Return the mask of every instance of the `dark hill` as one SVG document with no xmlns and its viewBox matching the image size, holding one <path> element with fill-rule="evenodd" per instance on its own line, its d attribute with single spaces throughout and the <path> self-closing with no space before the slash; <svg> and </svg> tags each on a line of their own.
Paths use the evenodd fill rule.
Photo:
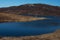
<svg viewBox="0 0 60 40">
<path fill-rule="evenodd" d="M 25 15 L 29 15 L 42 16 L 53 16 L 51 15 L 56 16 L 60 16 L 60 7 L 56 6 L 53 6 L 45 4 L 24 4 L 26 5 L 14 6 L 2 8 L 0 8 L 0 13 L 9 13 L 14 14 Z"/>
</svg>

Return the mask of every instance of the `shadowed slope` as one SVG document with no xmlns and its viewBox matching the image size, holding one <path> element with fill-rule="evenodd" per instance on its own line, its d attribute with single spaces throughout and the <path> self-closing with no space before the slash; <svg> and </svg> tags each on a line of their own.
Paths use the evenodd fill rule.
<svg viewBox="0 0 60 40">
<path fill-rule="evenodd" d="M 34 16 L 32 15 L 37 16 L 60 16 L 60 7 L 56 6 L 53 6 L 45 4 L 24 4 L 26 5 L 15 6 L 3 8 L 0 8 L 0 13 L 9 13 L 13 14 L 26 15 L 31 15 Z"/>
</svg>

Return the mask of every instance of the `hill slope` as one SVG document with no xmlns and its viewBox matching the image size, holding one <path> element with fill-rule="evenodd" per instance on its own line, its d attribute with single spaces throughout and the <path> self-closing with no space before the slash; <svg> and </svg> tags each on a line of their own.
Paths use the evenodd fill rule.
<svg viewBox="0 0 60 40">
<path fill-rule="evenodd" d="M 37 16 L 53 16 L 51 15 L 56 16 L 60 16 L 60 7 L 48 5 L 46 4 L 24 4 L 26 5 L 14 6 L 2 8 L 0 8 L 0 13 L 9 13 L 13 14 L 26 15 L 31 15 L 34 16 L 32 15 Z"/>
</svg>

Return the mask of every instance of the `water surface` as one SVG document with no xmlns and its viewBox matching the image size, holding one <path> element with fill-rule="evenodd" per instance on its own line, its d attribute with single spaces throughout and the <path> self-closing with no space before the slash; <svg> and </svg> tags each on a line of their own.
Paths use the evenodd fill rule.
<svg viewBox="0 0 60 40">
<path fill-rule="evenodd" d="M 55 30 L 60 29 L 60 18 L 58 17 L 48 17 L 46 18 L 50 18 L 52 19 L 44 20 L 40 20 L 28 22 L 10 22 L 4 23 L 0 23 L 0 36 L 23 36 L 36 35 L 48 33 L 54 32 Z"/>
</svg>

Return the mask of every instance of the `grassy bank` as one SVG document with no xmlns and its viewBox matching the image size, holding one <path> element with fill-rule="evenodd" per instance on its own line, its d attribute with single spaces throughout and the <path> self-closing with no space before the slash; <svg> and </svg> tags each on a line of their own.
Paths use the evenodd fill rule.
<svg viewBox="0 0 60 40">
<path fill-rule="evenodd" d="M 0 22 L 24 22 L 37 20 L 43 20 L 48 18 L 42 18 L 44 17 L 40 18 L 28 16 L 25 16 L 13 14 L 1 13 L 0 14 Z"/>
</svg>

